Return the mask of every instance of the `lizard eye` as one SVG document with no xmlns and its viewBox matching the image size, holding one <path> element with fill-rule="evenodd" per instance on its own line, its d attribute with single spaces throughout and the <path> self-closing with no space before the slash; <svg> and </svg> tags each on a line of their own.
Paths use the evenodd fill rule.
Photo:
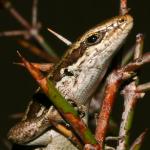
<svg viewBox="0 0 150 150">
<path fill-rule="evenodd" d="M 103 35 L 99 33 L 100 34 L 96 33 L 98 34 L 94 34 L 90 36 L 86 39 L 86 44 L 91 45 L 92 45 L 96 44 L 102 40 L 103 36 Z"/>
</svg>

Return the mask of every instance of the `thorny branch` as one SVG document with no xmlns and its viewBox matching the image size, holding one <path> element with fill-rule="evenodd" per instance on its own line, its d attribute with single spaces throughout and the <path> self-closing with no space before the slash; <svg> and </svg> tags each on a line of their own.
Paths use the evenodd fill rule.
<svg viewBox="0 0 150 150">
<path fill-rule="evenodd" d="M 40 86 L 41 88 L 44 92 L 49 98 L 53 103 L 54 105 L 63 117 L 71 126 L 74 130 L 74 131 L 81 139 L 84 144 L 91 144 L 94 149 L 97 150 L 99 149 L 99 146 L 92 133 L 89 128 L 88 128 L 80 117 L 78 113 L 64 98 L 58 91 L 50 80 L 42 75 L 42 73 L 29 62 L 23 57 L 21 56 L 19 52 L 18 53 L 19 55 L 26 68 L 34 78 Z"/>
<path fill-rule="evenodd" d="M 133 82 L 132 82 L 128 85 L 126 86 L 122 92 L 122 93 L 124 97 L 124 111 L 122 115 L 122 121 L 120 126 L 119 137 L 120 137 L 118 147 L 117 145 L 117 150 L 120 150 L 129 149 L 128 140 L 129 142 L 129 132 L 131 128 L 134 109 L 136 105 L 137 101 L 139 98 L 143 98 L 144 94 L 143 91 L 139 92 L 138 90 L 137 92 L 137 89 L 135 81 Z"/>
<path fill-rule="evenodd" d="M 143 57 L 142 58 L 143 44 L 143 36 L 142 34 L 138 34 L 136 37 L 136 43 L 134 47 L 134 61 L 119 69 L 113 71 L 110 75 L 107 80 L 107 84 L 106 88 L 105 95 L 103 102 L 101 111 L 99 115 L 98 123 L 96 131 L 96 138 L 99 142 L 101 146 L 101 150 L 103 148 L 106 131 L 107 130 L 109 117 L 112 109 L 116 94 L 123 80 L 125 80 L 133 76 L 133 71 L 134 71 L 140 67 L 142 65 L 149 62 L 150 57 L 148 56 L 149 54 L 148 53 L 143 55 Z M 123 118 L 123 121 L 121 123 L 121 128 L 124 131 L 120 130 L 119 136 L 120 138 L 119 142 L 125 146 L 120 146 L 120 145 L 116 148 L 119 150 L 123 150 L 128 143 L 129 142 L 125 139 L 129 139 L 128 138 L 127 132 L 129 131 L 131 123 L 131 117 L 130 112 L 132 115 L 134 108 L 129 104 L 127 104 L 127 100 L 125 100 L 125 105 L 124 103 L 125 109 L 125 110 L 123 114 L 123 117 L 125 117 L 124 113 L 125 114 L 127 114 L 126 116 L 126 120 L 125 118 Z M 148 90 L 149 88 L 149 83 L 147 83 L 143 85 L 140 85 L 138 86 L 142 89 Z M 131 88 L 129 91 L 132 93 L 134 93 L 130 91 L 133 91 L 130 85 L 129 87 Z M 125 97 L 125 99 L 129 98 L 129 95 Z M 140 90 L 142 91 L 138 91 L 138 95 L 139 93 L 144 91 Z M 127 123 L 129 128 L 126 129 Z M 138 98 L 131 98 L 131 96 L 130 97 L 131 99 L 135 99 Z M 136 100 L 132 103 L 134 103 L 134 105 Z M 125 130 L 126 132 L 126 137 L 125 134 Z M 125 94 L 127 91 L 124 92 Z M 131 85 L 133 85 L 132 82 Z M 130 101 L 129 101 L 130 103 L 132 102 Z"/>
<path fill-rule="evenodd" d="M 33 1 L 32 18 L 32 24 L 29 23 L 26 19 L 22 17 L 20 13 L 13 7 L 12 3 L 8 0 L 1 0 L 0 2 L 3 7 L 19 22 L 25 29 L 25 32 L 24 30 L 22 31 L 8 31 L 0 33 L 1 36 L 9 36 L 24 35 L 25 38 L 29 37 L 27 38 L 33 37 L 41 46 L 47 53 L 54 57 L 56 57 L 56 55 L 54 51 L 52 49 L 46 42 L 44 38 L 39 33 L 40 27 L 38 22 L 37 21 L 37 2 L 39 1 L 35 0 Z"/>
<path fill-rule="evenodd" d="M 121 150 L 128 149 L 129 147 L 129 132 L 131 128 L 134 112 L 135 107 L 137 102 L 137 99 L 141 98 L 145 95 L 142 90 L 140 91 L 137 90 L 138 78 L 138 76 L 137 76 L 133 78 L 134 82 L 132 82 L 129 84 L 124 88 L 122 93 L 124 97 L 124 111 L 122 115 L 122 121 L 120 127 L 119 134 L 120 140 L 119 138 L 119 143 L 117 147 L 117 150 Z M 142 34 L 138 34 L 136 37 L 136 44 L 134 48 L 134 54 L 133 58 L 136 59 L 141 58 L 142 56 L 143 47 L 144 39 L 143 41 L 143 36 Z M 146 86 L 144 85 L 146 84 L 142 85 L 140 86 Z"/>
<path fill-rule="evenodd" d="M 105 95 L 102 106 L 98 119 L 98 122 L 95 134 L 96 138 L 99 143 L 101 147 L 101 149 L 103 148 L 105 137 L 108 125 L 108 121 L 109 121 L 110 114 L 112 110 L 116 95 L 117 92 L 122 82 L 123 81 L 128 79 L 133 76 L 133 71 L 137 70 L 139 68 L 146 63 L 149 63 L 150 61 L 150 53 L 147 53 L 143 55 L 143 57 L 137 59 L 123 67 L 119 69 L 113 71 L 109 76 L 107 80 L 107 84 L 105 92 Z"/>
<path fill-rule="evenodd" d="M 89 150 L 93 149 L 102 150 L 104 146 L 104 143 L 107 130 L 109 117 L 115 100 L 116 94 L 122 82 L 130 78 L 134 75 L 134 71 L 138 69 L 143 65 L 150 62 L 150 53 L 147 53 L 142 56 L 143 40 L 143 36 L 140 34 L 138 34 L 134 50 L 135 50 L 134 57 L 134 61 L 128 64 L 129 58 L 125 62 L 126 65 L 118 69 L 113 71 L 109 76 L 107 80 L 106 90 L 105 91 L 105 95 L 101 111 L 99 115 L 98 122 L 95 135 L 96 139 L 93 137 L 91 133 L 80 119 L 82 118 L 76 118 L 76 113 L 73 109 L 71 115 L 75 113 L 75 117 L 73 116 L 69 116 L 63 112 L 61 112 L 66 120 L 71 124 L 75 131 L 81 138 L 85 145 L 84 149 Z M 37 42 L 43 47 L 43 49 L 50 53 L 50 54 L 55 57 L 50 57 L 35 46 L 24 40 L 19 41 L 21 45 L 25 46 L 32 50 L 32 52 L 49 60 L 53 59 L 56 60 L 56 55 L 47 44 L 43 38 L 39 33 L 40 27 L 37 16 L 37 8 L 38 0 L 33 0 L 32 15 L 32 23 L 27 22 L 17 11 L 8 0 L 2 0 L 3 7 L 8 10 L 13 17 L 20 22 L 20 24 L 27 30 L 21 30 L 1 32 L 0 36 L 19 36 L 21 35 L 26 38 L 29 37 L 34 37 Z M 128 119 L 130 119 L 129 116 L 132 117 L 132 112 L 134 108 L 138 98 L 142 98 L 144 92 L 150 89 L 150 83 L 140 84 L 142 85 L 137 85 L 134 81 L 125 87 L 123 91 L 124 98 L 125 104 L 125 110 L 123 114 L 123 120 L 121 124 L 119 136 L 119 143 L 117 149 L 120 150 L 124 150 L 127 144 L 126 139 L 128 140 L 128 133 L 130 126 L 126 131 L 126 123 L 129 127 L 131 123 Z M 23 63 L 19 64 L 26 67 L 41 86 L 46 94 L 49 94 L 49 90 L 52 90 L 52 87 L 49 88 L 47 79 L 41 75 L 40 71 L 49 71 L 53 68 L 53 64 L 44 64 L 30 63 L 21 56 Z M 53 126 L 57 129 L 64 135 L 69 138 L 80 148 L 81 150 L 83 146 L 79 140 L 76 136 L 72 131 L 67 129 L 66 127 L 56 123 L 57 122 L 52 122 Z M 137 145 L 140 147 L 146 133 L 146 131 L 139 136 L 131 146 L 130 150 L 134 150 Z M 129 10 L 127 6 L 127 0 L 120 0 L 120 15 L 126 14 Z M 71 42 L 50 29 L 48 30 L 68 45 L 72 44 Z M 85 139 L 88 137 L 84 137 L 86 132 L 89 139 Z M 111 149 L 107 145 L 105 148 Z M 96 140 L 98 141 L 99 145 L 97 144 Z M 55 91 L 57 94 L 60 95 Z"/>
</svg>

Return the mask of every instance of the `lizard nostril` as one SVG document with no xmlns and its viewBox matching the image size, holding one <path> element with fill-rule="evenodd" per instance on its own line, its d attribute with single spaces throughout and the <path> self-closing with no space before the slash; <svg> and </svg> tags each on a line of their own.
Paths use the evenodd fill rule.
<svg viewBox="0 0 150 150">
<path fill-rule="evenodd" d="M 126 21 L 125 18 L 122 18 L 117 21 L 120 23 L 122 23 Z"/>
</svg>

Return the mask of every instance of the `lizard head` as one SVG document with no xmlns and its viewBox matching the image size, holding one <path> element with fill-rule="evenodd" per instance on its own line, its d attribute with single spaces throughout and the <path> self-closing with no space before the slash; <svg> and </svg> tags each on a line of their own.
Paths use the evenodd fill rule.
<svg viewBox="0 0 150 150">
<path fill-rule="evenodd" d="M 126 14 L 128 15 L 118 16 L 117 16 L 111 19 L 105 21 L 92 28 L 83 34 L 77 41 L 72 44 L 66 53 L 62 60 L 57 67 L 57 68 L 54 72 L 53 76 L 53 80 L 58 81 L 61 79 L 60 70 L 61 68 L 65 68 L 75 63 L 82 57 L 85 55 L 90 56 L 95 51 L 97 51 L 99 56 L 100 54 L 104 59 L 101 61 L 110 59 L 117 50 L 122 44 L 125 40 L 127 36 L 131 30 L 133 25 L 133 19 L 130 15 Z"/>
<path fill-rule="evenodd" d="M 104 50 L 108 47 L 110 46 L 110 49 L 117 49 L 124 41 L 131 30 L 133 26 L 133 19 L 130 15 L 126 14 L 128 15 L 118 16 L 117 16 L 111 19 L 105 21 L 99 24 L 92 28 L 84 34 L 78 39 L 76 43 L 73 44 L 74 49 L 78 47 L 80 47 L 80 45 L 84 44 L 84 48 L 85 47 L 89 49 L 90 49 L 91 46 L 93 50 L 94 46 L 95 48 Z"/>
<path fill-rule="evenodd" d="M 101 81 L 105 74 L 109 65 L 113 55 L 114 55 L 125 40 L 127 36 L 131 30 L 133 25 L 133 18 L 129 15 L 125 15 L 123 16 L 118 16 L 108 20 L 87 31 L 73 44 L 67 52 L 65 56 L 60 64 L 59 68 L 53 73 L 54 80 L 57 81 L 56 84 L 57 89 L 64 95 L 66 99 L 70 99 L 79 103 L 84 104 L 88 98 L 92 95 L 93 92 Z"/>
</svg>

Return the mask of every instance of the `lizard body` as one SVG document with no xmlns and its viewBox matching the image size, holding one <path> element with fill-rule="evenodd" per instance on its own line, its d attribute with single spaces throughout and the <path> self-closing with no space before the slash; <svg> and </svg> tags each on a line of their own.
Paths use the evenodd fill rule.
<svg viewBox="0 0 150 150">
<path fill-rule="evenodd" d="M 74 102 L 79 106 L 83 105 L 87 108 L 88 101 L 87 101 L 101 81 L 105 74 L 113 56 L 117 51 L 123 43 L 131 30 L 133 25 L 133 18 L 129 15 L 122 16 L 117 16 L 102 23 L 91 29 L 84 34 L 73 44 L 70 47 L 60 62 L 54 67 L 53 71 L 49 74 L 49 78 L 53 81 L 56 87 L 65 98 L 66 100 L 70 100 Z M 12 142 L 20 144 L 30 144 L 34 145 L 35 143 L 42 144 L 43 141 L 45 146 L 49 141 L 51 146 L 56 146 L 55 139 L 61 137 L 61 141 L 63 142 L 63 138 L 67 142 L 68 140 L 52 128 L 48 120 L 49 119 L 49 115 L 53 115 L 58 118 L 59 122 L 62 119 L 56 109 L 52 109 L 52 106 L 45 95 L 39 90 L 33 95 L 33 100 L 30 105 L 26 111 L 25 115 L 21 121 L 13 127 L 11 129 L 9 132 L 8 137 Z M 41 141 L 36 142 L 45 132 L 49 133 L 45 139 Z"/>
</svg>

